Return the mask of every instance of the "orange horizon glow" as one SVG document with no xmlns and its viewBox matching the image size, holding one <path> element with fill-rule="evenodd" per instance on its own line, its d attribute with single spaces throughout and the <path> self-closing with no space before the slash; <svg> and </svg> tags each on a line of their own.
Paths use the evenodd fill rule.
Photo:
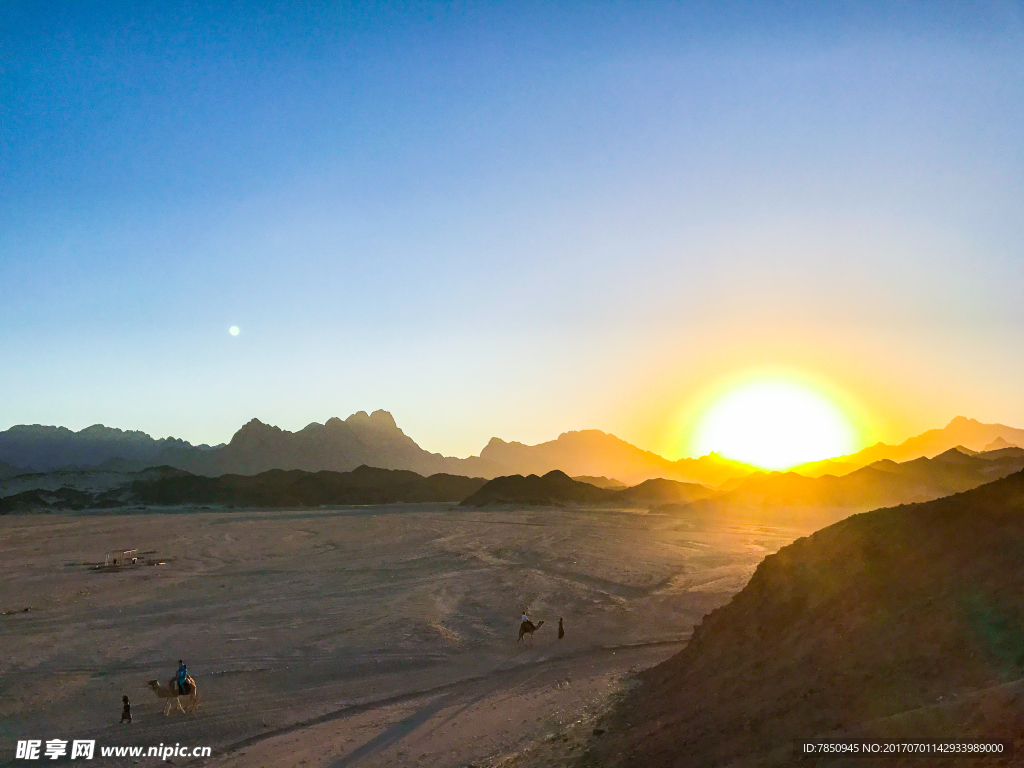
<svg viewBox="0 0 1024 768">
<path fill-rule="evenodd" d="M 869 430 L 855 401 L 831 383 L 804 372 L 788 371 L 755 371 L 721 380 L 688 405 L 680 419 L 679 442 L 690 456 L 701 456 L 713 452 L 720 456 L 767 470 L 787 470 L 808 463 L 853 453 L 865 446 Z"/>
</svg>

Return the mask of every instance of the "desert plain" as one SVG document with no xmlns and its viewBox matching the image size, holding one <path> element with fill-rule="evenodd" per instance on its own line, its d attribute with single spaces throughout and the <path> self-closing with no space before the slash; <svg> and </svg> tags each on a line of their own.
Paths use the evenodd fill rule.
<svg viewBox="0 0 1024 768">
<path fill-rule="evenodd" d="M 740 590 L 761 559 L 808 531 L 622 509 L 469 509 L 446 504 L 404 504 L 391 506 L 277 510 L 169 508 L 0 517 L 0 689 L 0 755 L 13 757 L 16 739 L 95 739 L 98 745 L 183 745 L 212 747 L 211 758 L 170 759 L 176 765 L 325 767 L 566 765 L 594 738 L 594 722 L 642 670 L 678 652 L 701 617 Z M 183 657 L 200 693 L 198 711 L 166 715 L 146 681 L 170 679 Z M 107 550 L 138 548 L 140 565 L 98 569 Z M 529 644 L 516 642 L 522 610 L 544 624 Z M 159 764 L 158 758 L 99 758 L 92 765 Z M 119 724 L 123 694 L 132 700 L 133 724 Z M 564 618 L 565 638 L 556 638 L 559 617 Z"/>
</svg>

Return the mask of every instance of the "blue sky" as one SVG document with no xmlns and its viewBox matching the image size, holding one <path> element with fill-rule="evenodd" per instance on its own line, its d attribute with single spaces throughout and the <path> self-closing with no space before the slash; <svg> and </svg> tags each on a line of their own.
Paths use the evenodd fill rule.
<svg viewBox="0 0 1024 768">
<path fill-rule="evenodd" d="M 386 408 L 424 447 L 450 454 L 476 453 L 492 434 L 536 443 L 567 429 L 598 427 L 655 450 L 682 453 L 703 391 L 750 369 L 792 370 L 818 377 L 856 402 L 878 438 L 897 439 L 962 414 L 1024 426 L 1024 6 L 1015 4 L 822 3 L 280 4 L 2 4 L 0 22 L 0 428 L 29 421 L 81 428 L 95 422 L 218 443 L 251 416 L 292 429 L 362 409 Z"/>
</svg>

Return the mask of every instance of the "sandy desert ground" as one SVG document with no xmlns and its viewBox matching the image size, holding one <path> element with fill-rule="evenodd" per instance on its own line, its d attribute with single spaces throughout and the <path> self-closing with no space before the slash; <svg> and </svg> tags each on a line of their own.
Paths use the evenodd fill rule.
<svg viewBox="0 0 1024 768">
<path fill-rule="evenodd" d="M 16 739 L 96 739 L 99 745 L 211 745 L 211 759 L 172 759 L 175 764 L 284 767 L 564 765 L 592 734 L 594 720 L 637 671 L 676 652 L 700 617 L 739 590 L 759 561 L 805 531 L 764 526 L 720 525 L 625 510 L 467 510 L 447 505 L 399 505 L 391 507 L 272 511 L 137 510 L 115 514 L 15 515 L 0 518 L 0 689 L 0 764 L 13 759 Z M 201 706 L 196 714 L 166 716 L 145 681 L 170 678 L 182 656 L 200 688 Z M 106 550 L 131 547 L 164 564 L 96 570 Z M 515 642 L 521 609 L 546 622 L 529 648 Z M 130 695 L 135 722 L 130 726 L 118 724 L 121 695 Z M 159 764 L 156 758 L 97 759 L 91 765 Z M 566 638 L 556 639 L 558 616 L 565 618 Z"/>
</svg>

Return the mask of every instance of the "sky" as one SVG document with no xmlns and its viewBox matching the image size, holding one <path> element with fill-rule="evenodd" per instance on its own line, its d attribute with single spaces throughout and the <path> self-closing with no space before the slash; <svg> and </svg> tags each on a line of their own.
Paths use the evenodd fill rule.
<svg viewBox="0 0 1024 768">
<path fill-rule="evenodd" d="M 701 411 L 732 382 L 773 375 L 814 382 L 857 421 L 860 443 L 899 440 L 962 415 L 1024 427 L 1024 6 L 1020 3 L 167 3 L 8 3 L 0 4 L 0 430 L 19 423 L 111 426 L 219 444 L 252 417 L 289 429 L 382 407 L 427 450 L 462 456 L 477 453 L 492 436 L 536 444 L 571 429 L 598 428 L 672 457 L 689 454 Z"/>
</svg>

